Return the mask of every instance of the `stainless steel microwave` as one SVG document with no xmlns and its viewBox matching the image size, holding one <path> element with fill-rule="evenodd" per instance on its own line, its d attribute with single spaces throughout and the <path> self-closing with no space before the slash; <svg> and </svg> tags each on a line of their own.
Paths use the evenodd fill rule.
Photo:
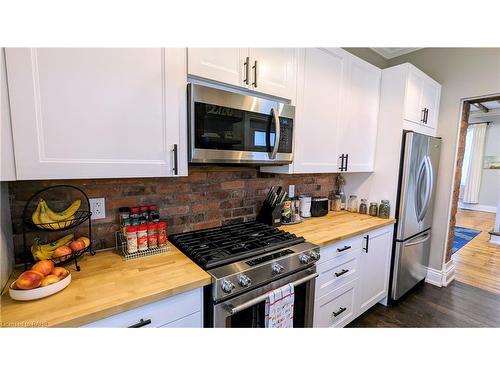
<svg viewBox="0 0 500 375">
<path fill-rule="evenodd" d="M 293 160 L 293 144 L 295 107 L 275 100 L 264 99 L 254 96 L 241 94 L 192 83 L 188 83 L 188 114 L 190 151 L 189 156 L 189 161 L 195 163 L 234 163 L 257 164 L 290 164 Z"/>
</svg>

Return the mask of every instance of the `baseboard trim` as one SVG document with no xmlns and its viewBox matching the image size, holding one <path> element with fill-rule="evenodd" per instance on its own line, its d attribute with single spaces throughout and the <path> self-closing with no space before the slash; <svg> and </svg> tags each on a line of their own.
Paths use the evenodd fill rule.
<svg viewBox="0 0 500 375">
<path fill-rule="evenodd" d="M 427 270 L 427 274 L 425 280 L 428 283 L 440 287 L 446 286 L 450 284 L 454 280 L 455 276 L 455 267 L 451 259 L 443 268 L 443 270 L 438 270 L 428 267 Z"/>
<path fill-rule="evenodd" d="M 500 234 L 492 232 L 489 232 L 490 238 L 489 242 L 496 245 L 500 245 Z"/>
<path fill-rule="evenodd" d="M 498 207 L 494 206 L 476 204 L 471 204 L 467 203 L 459 202 L 458 205 L 459 208 L 464 209 L 478 211 L 496 213 Z"/>
</svg>

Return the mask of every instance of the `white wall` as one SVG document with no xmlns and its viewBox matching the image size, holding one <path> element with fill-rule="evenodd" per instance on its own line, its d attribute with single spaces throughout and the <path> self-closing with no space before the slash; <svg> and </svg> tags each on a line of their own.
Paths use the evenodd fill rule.
<svg viewBox="0 0 500 375">
<path fill-rule="evenodd" d="M 14 261 L 14 251 L 13 244 L 12 227 L 7 182 L 0 182 L 0 290 L 2 289 L 11 274 Z"/>
<path fill-rule="evenodd" d="M 459 121 L 461 114 L 461 99 L 500 93 L 500 48 L 426 48 L 388 61 L 390 66 L 396 65 L 406 62 L 410 62 L 437 81 L 442 84 L 442 90 L 439 116 L 438 135 L 443 138 L 433 222 L 433 235 L 431 249 L 430 267 L 437 269 L 442 269 L 444 252 L 445 252 L 451 205 L 451 195 L 456 159 Z"/>
</svg>

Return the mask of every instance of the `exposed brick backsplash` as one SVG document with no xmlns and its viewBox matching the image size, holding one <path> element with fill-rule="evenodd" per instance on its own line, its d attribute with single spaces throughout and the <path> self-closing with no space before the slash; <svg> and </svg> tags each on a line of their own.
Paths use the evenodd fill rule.
<svg viewBox="0 0 500 375">
<path fill-rule="evenodd" d="M 114 247 L 114 232 L 118 230 L 117 218 L 118 208 L 124 206 L 133 206 L 147 204 L 158 204 L 162 219 L 168 221 L 168 234 L 207 228 L 254 219 L 271 185 L 280 185 L 286 188 L 293 183 L 296 187 L 296 195 L 306 193 L 316 196 L 327 196 L 334 186 L 335 174 L 311 174 L 287 175 L 263 173 L 256 167 L 207 165 L 203 166 L 194 166 L 189 167 L 189 176 L 176 178 L 141 178 L 66 180 L 20 181 L 9 182 L 9 189 L 14 230 L 14 240 L 16 251 L 16 261 L 20 260 L 19 254 L 22 253 L 22 236 L 21 215 L 26 201 L 35 193 L 45 187 L 62 184 L 74 185 L 85 191 L 89 198 L 104 197 L 106 202 L 106 219 L 92 220 L 92 237 L 96 249 Z M 84 234 L 87 229 L 82 226 L 78 230 Z"/>
</svg>

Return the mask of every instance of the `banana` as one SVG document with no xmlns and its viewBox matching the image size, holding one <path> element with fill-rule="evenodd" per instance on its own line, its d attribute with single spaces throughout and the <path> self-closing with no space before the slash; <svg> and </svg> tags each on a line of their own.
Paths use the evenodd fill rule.
<svg viewBox="0 0 500 375">
<path fill-rule="evenodd" d="M 70 220 L 70 217 L 75 215 L 76 211 L 80 208 L 81 203 L 81 199 L 76 199 L 70 206 L 64 210 L 60 212 L 55 212 L 50 209 L 45 201 L 43 201 L 48 217 L 54 222 L 62 221 L 66 220 Z"/>
<path fill-rule="evenodd" d="M 38 238 L 34 239 L 34 243 L 31 248 L 31 252 L 36 260 L 51 259 L 54 251 L 59 247 L 64 245 L 68 245 L 74 238 L 74 234 L 69 234 L 55 241 L 51 242 L 47 244 L 40 244 Z"/>
<path fill-rule="evenodd" d="M 41 210 L 42 200 L 40 200 L 35 210 L 32 215 L 32 220 L 34 224 L 41 224 L 39 217 L 39 215 Z"/>
</svg>

